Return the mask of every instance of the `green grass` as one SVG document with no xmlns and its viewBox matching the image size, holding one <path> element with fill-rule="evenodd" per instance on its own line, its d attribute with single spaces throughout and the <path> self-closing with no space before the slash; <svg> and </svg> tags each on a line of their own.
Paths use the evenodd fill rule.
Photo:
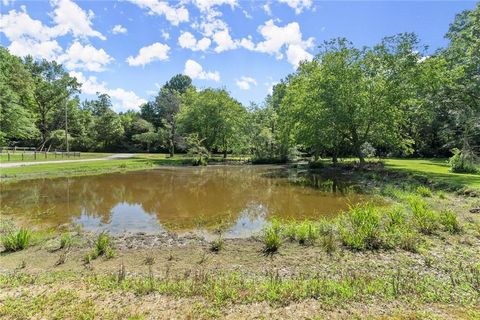
<svg viewBox="0 0 480 320">
<path fill-rule="evenodd" d="M 422 176 L 428 179 L 432 180 L 432 182 L 442 185 L 451 186 L 455 188 L 465 188 L 480 189 L 480 174 L 462 174 L 450 172 L 450 169 L 446 159 L 385 159 L 385 164 L 387 169 L 392 169 L 411 173 Z"/>
<path fill-rule="evenodd" d="M 139 170 L 152 168 L 156 166 L 169 165 L 180 165 L 189 164 L 191 159 L 180 155 L 169 159 L 166 154 L 139 154 L 134 157 L 127 159 L 121 159 L 103 160 L 87 162 L 63 163 L 51 163 L 28 166 L 9 168 L 2 168 L 0 175 L 2 182 L 8 182 L 31 179 L 42 178 L 50 178 L 72 176 L 93 175 L 106 173 Z"/>
<path fill-rule="evenodd" d="M 263 244 L 264 242 L 263 252 L 266 254 L 272 254 L 277 252 L 281 245 L 281 227 L 278 221 L 273 221 L 271 225 L 263 229 Z"/>
<path fill-rule="evenodd" d="M 93 260 L 101 256 L 103 256 L 108 259 L 115 257 L 115 252 L 112 246 L 112 240 L 108 233 L 102 231 L 97 237 L 94 244 L 94 248 L 90 252 L 86 254 L 84 258 L 84 262 L 88 264 Z"/>
<path fill-rule="evenodd" d="M 32 233 L 29 229 L 22 229 L 16 230 L 12 230 L 1 236 L 0 240 L 3 246 L 5 251 L 10 252 L 20 251 L 28 247 L 30 243 L 32 237 Z"/>
</svg>

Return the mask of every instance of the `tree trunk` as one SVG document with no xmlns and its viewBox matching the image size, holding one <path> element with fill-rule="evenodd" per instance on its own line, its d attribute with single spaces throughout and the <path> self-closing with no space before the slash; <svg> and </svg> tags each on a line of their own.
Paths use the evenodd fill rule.
<svg viewBox="0 0 480 320">
<path fill-rule="evenodd" d="M 226 159 L 227 157 L 227 150 L 225 149 L 223 153 L 223 158 Z"/>
</svg>

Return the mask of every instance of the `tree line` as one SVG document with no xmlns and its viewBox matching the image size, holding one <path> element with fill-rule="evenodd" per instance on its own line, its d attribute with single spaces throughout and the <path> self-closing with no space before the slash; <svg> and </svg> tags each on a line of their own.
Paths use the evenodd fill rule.
<svg viewBox="0 0 480 320">
<path fill-rule="evenodd" d="M 68 121 L 68 141 L 72 149 L 83 151 L 118 151 L 167 152 L 173 155 L 177 152 L 189 152 L 200 157 L 213 153 L 230 154 L 250 154 L 259 161 L 284 161 L 300 152 L 317 158 L 330 156 L 335 163 L 340 156 L 356 156 L 362 163 L 367 156 L 395 156 L 442 157 L 455 155 L 473 160 L 480 144 L 480 3 L 475 9 L 458 14 L 446 34 L 448 45 L 427 56 L 427 49 L 414 33 L 405 33 L 385 38 L 375 46 L 358 48 L 346 39 L 334 39 L 323 44 L 313 60 L 302 62 L 296 71 L 277 84 L 262 104 L 245 106 L 237 101 L 224 89 L 196 89 L 188 76 L 177 74 L 164 84 L 154 99 L 140 106 L 139 111 L 114 112 L 108 95 L 100 92 L 95 100 L 79 101 L 81 84 L 55 61 L 35 60 L 30 57 L 22 59 L 12 55 L 4 48 L 0 48 L 0 145 L 33 145 L 39 148 L 65 148 L 65 121 Z"/>
</svg>

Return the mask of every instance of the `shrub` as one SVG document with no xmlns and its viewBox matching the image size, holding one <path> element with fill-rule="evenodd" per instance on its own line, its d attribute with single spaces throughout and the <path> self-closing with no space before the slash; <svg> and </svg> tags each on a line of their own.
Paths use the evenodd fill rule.
<svg viewBox="0 0 480 320">
<path fill-rule="evenodd" d="M 279 223 L 273 222 L 271 226 L 268 227 L 263 230 L 263 239 L 264 245 L 263 252 L 267 254 L 272 254 L 278 251 L 279 248 L 281 244 L 280 229 Z"/>
<path fill-rule="evenodd" d="M 423 197 L 432 197 L 432 192 L 428 187 L 422 186 L 418 186 L 416 190 L 419 195 Z"/>
<path fill-rule="evenodd" d="M 6 234 L 1 237 L 2 244 L 7 252 L 11 252 L 20 251 L 28 247 L 32 234 L 30 230 L 21 228 L 23 229 L 15 231 L 10 231 Z"/>
<path fill-rule="evenodd" d="M 476 173 L 478 170 L 476 166 L 477 159 L 474 153 L 467 149 L 460 150 L 456 148 L 452 150 L 453 155 L 448 162 L 450 166 L 452 172 L 459 173 Z"/>
<path fill-rule="evenodd" d="M 342 218 L 340 228 L 340 233 L 343 244 L 352 249 L 358 250 L 375 249 L 379 248 L 381 245 L 381 238 L 382 234 L 381 225 L 381 218 L 377 208 L 370 204 L 358 205 L 350 209 Z"/>
<path fill-rule="evenodd" d="M 461 232 L 462 229 L 456 215 L 453 211 L 449 210 L 444 210 L 440 215 L 440 222 L 443 226 L 445 230 L 452 234 L 456 234 Z"/>
<path fill-rule="evenodd" d="M 413 214 L 413 221 L 417 229 L 421 232 L 425 234 L 432 234 L 438 229 L 439 225 L 439 218 L 438 213 L 433 210 L 429 208 L 424 200 L 418 197 L 411 196 L 408 201 Z"/>
</svg>

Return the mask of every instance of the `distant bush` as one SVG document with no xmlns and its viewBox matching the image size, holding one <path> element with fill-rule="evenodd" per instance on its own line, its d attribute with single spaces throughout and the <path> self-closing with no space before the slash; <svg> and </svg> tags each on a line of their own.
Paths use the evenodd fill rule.
<svg viewBox="0 0 480 320">
<path fill-rule="evenodd" d="M 477 164 L 477 158 L 473 152 L 467 149 L 461 150 L 455 148 L 453 151 L 453 155 L 448 162 L 450 166 L 452 172 L 457 173 L 478 173 Z"/>
</svg>

